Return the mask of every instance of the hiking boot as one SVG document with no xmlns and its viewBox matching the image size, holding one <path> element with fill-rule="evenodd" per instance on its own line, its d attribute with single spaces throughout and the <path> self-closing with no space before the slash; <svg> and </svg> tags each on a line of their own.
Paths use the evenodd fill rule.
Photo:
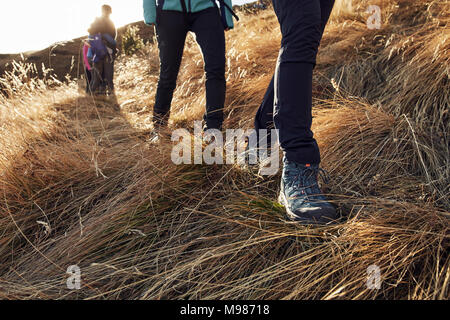
<svg viewBox="0 0 450 320">
<path fill-rule="evenodd" d="M 163 115 L 158 114 L 154 114 L 152 119 L 153 125 L 153 130 L 150 135 L 149 140 L 148 140 L 150 144 L 159 144 L 164 140 L 169 137 L 168 130 L 168 122 L 169 114 Z"/>
<path fill-rule="evenodd" d="M 164 141 L 170 141 L 170 137 L 168 132 L 168 128 L 165 126 L 156 125 L 155 124 L 154 129 L 150 134 L 150 136 L 148 140 L 149 143 L 154 145 L 159 144 Z"/>
<path fill-rule="evenodd" d="M 244 168 L 250 169 L 252 171 L 257 171 L 259 176 L 272 176 L 276 175 L 279 171 L 279 152 L 278 145 L 274 148 L 260 150 L 254 146 L 250 146 L 249 139 L 246 139 L 246 145 L 245 150 L 241 156 L 245 158 L 245 164 Z"/>
<path fill-rule="evenodd" d="M 153 145 L 155 145 L 160 144 L 164 137 L 163 136 L 159 130 L 154 130 L 153 133 L 152 131 L 148 140 L 149 143 Z"/>
<path fill-rule="evenodd" d="M 317 165 L 303 165 L 290 161 L 285 158 L 283 171 L 281 181 L 281 189 L 279 197 L 279 203 L 286 207 L 287 214 L 290 220 L 308 224 L 327 224 L 337 219 L 338 215 L 333 205 L 329 203 L 321 191 L 318 184 L 318 175 L 324 171 Z"/>
</svg>

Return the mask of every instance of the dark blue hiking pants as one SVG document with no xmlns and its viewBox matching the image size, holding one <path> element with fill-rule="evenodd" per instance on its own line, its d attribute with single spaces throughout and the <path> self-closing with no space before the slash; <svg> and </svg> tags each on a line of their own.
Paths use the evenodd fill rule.
<svg viewBox="0 0 450 320">
<path fill-rule="evenodd" d="M 115 88 L 114 85 L 114 58 L 108 55 L 99 61 L 93 64 L 92 74 L 92 78 L 90 84 L 90 89 L 92 94 L 96 94 L 98 89 L 102 91 L 106 90 L 106 87 L 109 87 L 110 93 L 114 93 Z"/>
<path fill-rule="evenodd" d="M 312 75 L 320 42 L 334 4 L 334 0 L 273 0 L 273 5 L 281 27 L 282 37 L 281 48 L 275 73 L 255 118 L 255 126 L 257 130 L 275 128 L 279 130 L 279 142 L 287 159 L 302 164 L 319 164 L 321 159 L 318 146 L 311 130 L 312 120 Z"/>
<path fill-rule="evenodd" d="M 160 11 L 156 29 L 160 55 L 160 76 L 155 101 L 153 121 L 156 126 L 165 125 L 169 117 L 171 104 L 184 49 L 185 41 L 188 31 L 194 32 L 204 58 L 206 78 L 206 112 L 204 117 L 207 129 L 221 129 L 223 121 L 223 111 L 226 91 L 225 68 L 225 40 L 224 29 L 218 8 L 210 8 L 199 12 L 191 13 L 185 13 L 174 11 Z"/>
</svg>

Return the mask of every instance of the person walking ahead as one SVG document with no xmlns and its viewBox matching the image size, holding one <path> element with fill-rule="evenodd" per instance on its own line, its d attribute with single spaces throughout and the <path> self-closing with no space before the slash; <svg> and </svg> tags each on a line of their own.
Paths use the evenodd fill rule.
<svg viewBox="0 0 450 320">
<path fill-rule="evenodd" d="M 225 68 L 225 39 L 224 30 L 233 29 L 233 14 L 231 8 L 231 0 L 220 0 L 220 9 L 214 0 L 160 0 L 157 5 L 155 0 L 143 0 L 145 24 L 150 25 L 155 25 L 160 57 L 160 74 L 154 108 L 153 121 L 156 134 L 167 124 L 170 113 L 171 104 L 183 53 L 185 41 L 188 31 L 195 33 L 197 41 L 203 54 L 205 66 L 206 80 L 206 98 L 205 129 L 222 129 L 223 113 L 226 91 Z"/>
<path fill-rule="evenodd" d="M 112 8 L 108 5 L 102 5 L 102 16 L 97 18 L 90 27 L 88 31 L 91 36 L 100 35 L 101 39 L 105 45 L 105 55 L 95 60 L 93 66 L 93 78 L 91 84 L 91 92 L 94 94 L 104 81 L 109 88 L 111 94 L 114 94 L 114 63 L 116 51 L 116 43 L 117 31 L 113 22 L 111 21 L 110 16 L 112 13 Z"/>
<path fill-rule="evenodd" d="M 334 0 L 273 0 L 273 5 L 281 27 L 282 37 L 281 48 L 275 74 L 255 118 L 255 126 L 257 130 L 276 128 L 279 134 L 279 141 L 284 153 L 284 165 L 281 182 L 280 203 L 285 206 L 288 216 L 293 220 L 308 223 L 327 223 L 337 218 L 336 210 L 331 204 L 327 202 L 318 185 L 319 165 L 321 160 L 318 146 L 311 130 L 312 120 L 312 78 L 318 50 L 323 33 L 334 4 Z"/>
<path fill-rule="evenodd" d="M 92 70 L 91 63 L 89 57 L 89 51 L 90 47 L 88 42 L 84 42 L 82 50 L 83 57 L 83 61 L 85 73 L 86 83 L 86 93 L 88 94 L 90 90 L 90 86 L 92 79 Z"/>
</svg>

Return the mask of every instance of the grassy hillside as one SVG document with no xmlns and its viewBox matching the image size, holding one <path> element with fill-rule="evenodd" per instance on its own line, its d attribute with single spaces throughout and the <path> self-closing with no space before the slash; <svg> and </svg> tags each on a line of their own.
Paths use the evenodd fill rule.
<svg viewBox="0 0 450 320">
<path fill-rule="evenodd" d="M 119 57 L 116 73 L 117 101 L 95 99 L 82 95 L 76 82 L 62 83 L 49 77 L 42 79 L 28 77 L 27 65 L 18 64 L 15 73 L 1 79 L 9 93 L 9 98 L 0 98 L 0 289 L 0 299 L 329 299 L 448 299 L 450 272 L 449 243 L 449 75 L 449 5 L 447 1 L 398 0 L 338 1 L 323 41 L 314 80 L 314 127 L 323 155 L 323 165 L 332 178 L 325 187 L 342 216 L 342 221 L 334 226 L 308 227 L 286 222 L 284 211 L 276 202 L 280 177 L 262 178 L 251 170 L 234 166 L 175 166 L 170 159 L 171 145 L 152 146 L 145 142 L 151 130 L 150 119 L 158 74 L 158 49 L 149 45 L 143 52 L 132 57 Z M 264 10 L 255 15 L 241 13 L 242 18 L 236 29 L 227 33 L 227 68 L 228 90 L 225 127 L 249 128 L 273 72 L 280 40 L 278 24 L 272 10 Z M 204 79 L 201 56 L 193 37 L 189 36 L 173 105 L 170 128 L 192 127 L 193 121 L 201 118 L 204 110 Z M 380 30 L 368 30 L 366 8 L 373 4 L 381 5 L 383 22 Z M 82 273 L 82 289 L 75 291 L 66 289 L 67 267 L 78 264 Z M 381 268 L 382 285 L 380 290 L 368 290 L 367 285 L 367 267 L 377 265 Z"/>
</svg>

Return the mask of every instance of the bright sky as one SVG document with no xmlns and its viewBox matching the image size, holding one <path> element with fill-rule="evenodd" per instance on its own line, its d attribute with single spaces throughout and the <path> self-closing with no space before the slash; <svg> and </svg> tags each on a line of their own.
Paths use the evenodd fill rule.
<svg viewBox="0 0 450 320">
<path fill-rule="evenodd" d="M 108 4 L 112 6 L 113 10 L 112 18 L 117 27 L 143 19 L 142 0 L 0 0 L 0 28 L 1 32 L 0 47 L 0 53 L 14 53 L 26 51 L 43 49 L 56 42 L 68 40 L 85 35 L 90 24 L 96 16 L 100 16 L 101 5 Z M 233 4 L 242 4 L 253 0 L 233 0 Z"/>
</svg>

